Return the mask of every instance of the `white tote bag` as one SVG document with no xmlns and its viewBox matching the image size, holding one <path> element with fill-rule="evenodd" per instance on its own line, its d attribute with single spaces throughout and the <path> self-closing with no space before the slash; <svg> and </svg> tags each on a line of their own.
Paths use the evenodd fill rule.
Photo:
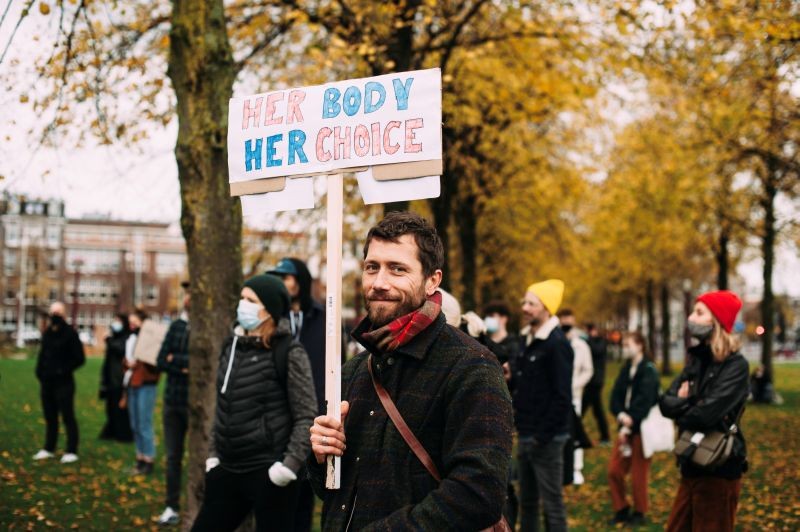
<svg viewBox="0 0 800 532">
<path fill-rule="evenodd" d="M 675 442 L 675 431 L 673 422 L 661 414 L 658 404 L 655 404 L 651 409 L 647 417 L 641 422 L 640 429 L 644 458 L 650 458 L 655 452 L 672 452 Z"/>
</svg>

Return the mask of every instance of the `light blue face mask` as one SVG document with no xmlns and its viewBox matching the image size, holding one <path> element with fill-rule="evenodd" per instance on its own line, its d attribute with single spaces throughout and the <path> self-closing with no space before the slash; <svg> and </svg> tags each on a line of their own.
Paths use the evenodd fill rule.
<svg viewBox="0 0 800 532">
<path fill-rule="evenodd" d="M 261 305 L 243 299 L 239 301 L 237 309 L 237 321 L 246 331 L 251 331 L 257 328 L 264 321 L 259 318 L 258 314 L 262 307 Z"/>
<path fill-rule="evenodd" d="M 115 333 L 120 333 L 123 329 L 123 325 L 119 322 L 113 321 L 110 326 L 111 330 Z"/>
<path fill-rule="evenodd" d="M 498 317 L 494 316 L 487 316 L 484 320 L 485 326 L 488 333 L 492 334 L 500 330 L 500 321 Z"/>
</svg>

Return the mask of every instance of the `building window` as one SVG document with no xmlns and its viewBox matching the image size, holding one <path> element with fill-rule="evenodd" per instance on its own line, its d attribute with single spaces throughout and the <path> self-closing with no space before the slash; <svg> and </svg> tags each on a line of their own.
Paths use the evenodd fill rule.
<svg viewBox="0 0 800 532">
<path fill-rule="evenodd" d="M 4 252 L 4 274 L 7 276 L 13 275 L 16 271 L 17 267 L 17 254 L 15 251 L 6 249 Z"/>
<path fill-rule="evenodd" d="M 20 241 L 20 225 L 15 222 L 11 222 L 6 225 L 5 230 L 5 235 L 6 245 L 15 247 L 19 245 Z"/>
<path fill-rule="evenodd" d="M 47 228 L 47 239 L 48 247 L 53 248 L 58 248 L 60 244 L 60 226 L 56 225 L 49 225 Z"/>
<path fill-rule="evenodd" d="M 146 297 L 147 305 L 154 306 L 158 304 L 159 292 L 159 287 L 156 285 L 148 285 L 146 289 Z"/>
</svg>

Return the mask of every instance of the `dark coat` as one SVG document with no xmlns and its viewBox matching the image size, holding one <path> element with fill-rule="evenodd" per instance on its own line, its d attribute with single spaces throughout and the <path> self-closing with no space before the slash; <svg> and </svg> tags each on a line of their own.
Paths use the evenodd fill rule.
<svg viewBox="0 0 800 532">
<path fill-rule="evenodd" d="M 726 430 L 734 421 L 736 416 L 745 403 L 749 394 L 749 368 L 746 359 L 739 353 L 733 353 L 721 362 L 715 361 L 708 344 L 701 344 L 690 349 L 688 363 L 661 399 L 660 406 L 663 415 L 674 420 L 680 429 L 701 432 Z M 696 467 L 687 461 L 680 465 L 682 473 L 686 477 L 712 476 L 732 479 L 739 478 L 747 469 L 745 438 L 740 426 L 735 436 L 733 451 L 729 460 L 712 471 Z M 677 393 L 684 381 L 690 382 L 690 394 L 688 398 L 678 398 Z"/>
<path fill-rule="evenodd" d="M 160 371 L 167 373 L 167 381 L 164 393 L 164 404 L 172 407 L 186 409 L 188 404 L 189 330 L 189 325 L 187 321 L 181 318 L 171 323 L 160 349 L 157 359 L 157 366 Z M 171 361 L 166 359 L 172 354 Z"/>
<path fill-rule="evenodd" d="M 297 473 L 310 451 L 309 430 L 315 416 L 316 402 L 308 357 L 299 343 L 292 343 L 288 351 L 288 366 L 285 384 L 279 376 L 273 350 L 265 348 L 260 337 L 232 336 L 224 344 L 220 355 L 217 379 L 217 402 L 213 427 L 211 455 L 219 458 L 221 467 L 235 473 L 249 472 L 279 461 Z M 278 337 L 289 337 L 288 321 L 282 318 L 272 342 L 274 346 Z M 225 393 L 223 387 L 231 356 L 234 338 L 236 340 L 235 351 Z"/>
<path fill-rule="evenodd" d="M 604 385 L 605 377 L 605 370 L 607 358 L 607 341 L 602 336 L 590 336 L 585 339 L 591 350 L 593 366 L 593 375 L 590 384 L 600 389 Z"/>
<path fill-rule="evenodd" d="M 624 412 L 631 416 L 633 420 L 632 433 L 637 435 L 640 431 L 640 424 L 648 415 L 652 407 L 658 403 L 659 388 L 660 386 L 658 372 L 654 364 L 648 360 L 641 361 L 632 381 L 630 377 L 630 372 L 632 361 L 628 360 L 621 368 L 613 387 L 611 397 L 611 412 L 615 417 Z M 625 402 L 628 386 L 631 386 L 631 397 L 629 406 L 625 408 Z"/>
<path fill-rule="evenodd" d="M 512 379 L 511 383 L 516 427 L 521 437 L 534 437 L 539 444 L 549 443 L 556 435 L 569 435 L 573 409 L 571 385 L 574 353 L 570 344 L 560 327 L 555 327 L 546 339 L 534 338 L 529 345 L 523 345 L 522 353 L 516 360 L 512 368 Z M 523 336 L 521 341 L 525 342 L 527 337 Z"/>
<path fill-rule="evenodd" d="M 326 410 L 325 404 L 325 361 L 326 339 L 325 329 L 326 325 L 326 318 L 324 306 L 312 300 L 309 310 L 304 311 L 302 327 L 300 333 L 299 340 L 308 355 L 311 367 L 317 401 L 317 414 L 324 414 Z"/>
<path fill-rule="evenodd" d="M 123 389 L 123 381 L 125 370 L 123 363 L 125 356 L 125 343 L 130 333 L 124 330 L 117 333 L 113 333 L 106 338 L 106 348 L 104 361 L 101 370 L 101 392 L 105 393 L 111 391 Z"/>
<path fill-rule="evenodd" d="M 325 467 L 309 457 L 308 468 L 314 490 L 323 500 L 323 530 L 476 530 L 488 527 L 499 520 L 505 499 L 512 442 L 512 412 L 510 399 L 498 361 L 486 348 L 445 322 L 443 314 L 405 345 L 389 353 L 382 353 L 363 339 L 361 334 L 372 326 L 367 318 L 353 332 L 354 338 L 370 350 L 348 361 L 342 369 L 342 397 L 351 403 L 345 423 L 347 448 L 342 459 L 341 490 L 324 490 Z M 431 456 L 444 479 L 439 485 L 411 451 L 385 412 L 375 392 L 365 363 L 372 352 L 375 373 L 391 397 L 410 428 Z"/>
<path fill-rule="evenodd" d="M 41 381 L 47 381 L 67 379 L 71 379 L 74 371 L 85 363 L 84 349 L 77 332 L 61 318 L 52 321 L 43 334 L 35 371 L 37 378 Z"/>
</svg>

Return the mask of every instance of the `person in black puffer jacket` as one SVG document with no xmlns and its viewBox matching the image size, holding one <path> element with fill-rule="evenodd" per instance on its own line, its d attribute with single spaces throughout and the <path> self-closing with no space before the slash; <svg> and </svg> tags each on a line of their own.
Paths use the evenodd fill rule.
<svg viewBox="0 0 800 532">
<path fill-rule="evenodd" d="M 111 323 L 111 333 L 106 339 L 106 349 L 104 361 L 101 370 L 101 377 L 99 395 L 105 402 L 106 422 L 100 434 L 100 439 L 113 440 L 124 442 L 130 442 L 134 440 L 127 408 L 120 408 L 119 404 L 122 397 L 124 388 L 123 383 L 125 370 L 123 364 L 126 340 L 130 334 L 127 315 L 119 312 Z"/>
<path fill-rule="evenodd" d="M 61 463 L 69 463 L 77 461 L 79 430 L 74 407 L 75 383 L 73 372 L 86 362 L 83 346 L 76 331 L 64 320 L 65 306 L 60 302 L 53 302 L 49 312 L 49 324 L 43 335 L 35 371 L 36 376 L 40 382 L 41 399 L 46 425 L 46 439 L 44 447 L 34 455 L 35 461 L 54 457 L 58 434 L 58 418 L 60 413 L 65 425 L 67 434 L 66 453 L 62 456 Z"/>
<path fill-rule="evenodd" d="M 704 294 L 697 298 L 693 312 L 688 318 L 688 327 L 691 334 L 699 340 L 699 344 L 689 349 L 689 359 L 684 369 L 661 399 L 660 408 L 664 415 L 675 420 L 679 429 L 702 433 L 725 430 L 733 424 L 743 408 L 749 393 L 749 370 L 747 361 L 738 351 L 740 342 L 730 334 L 742 302 L 730 291 L 717 291 Z M 740 426 L 735 434 L 733 450 L 728 460 L 713 469 L 703 469 L 684 459 L 679 459 L 681 482 L 666 528 L 672 532 L 695 530 L 733 531 L 742 475 L 747 469 L 745 441 Z"/>
<path fill-rule="evenodd" d="M 245 282 L 237 312 L 238 329 L 224 344 L 220 356 L 217 380 L 217 402 L 207 469 L 205 497 L 192 531 L 214 531 L 235 530 L 252 509 L 255 515 L 257 529 L 292 530 L 298 490 L 297 475 L 310 450 L 308 431 L 313 422 L 317 407 L 309 359 L 300 343 L 293 341 L 288 320 L 284 318 L 289 308 L 288 292 L 280 279 L 270 275 L 258 275 Z"/>
</svg>

